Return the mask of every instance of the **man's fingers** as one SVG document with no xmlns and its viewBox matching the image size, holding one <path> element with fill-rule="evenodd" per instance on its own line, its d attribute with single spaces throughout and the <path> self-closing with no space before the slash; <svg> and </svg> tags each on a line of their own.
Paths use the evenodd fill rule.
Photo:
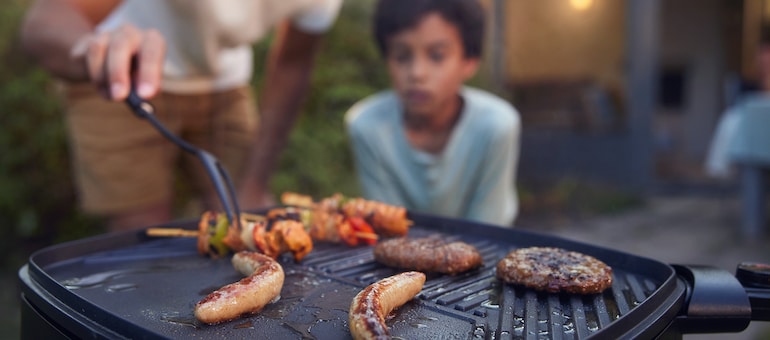
<svg viewBox="0 0 770 340">
<path fill-rule="evenodd" d="M 73 49 L 71 53 L 74 58 L 84 57 L 89 78 L 94 85 L 110 99 L 120 101 L 126 98 L 134 80 L 138 95 L 144 98 L 151 98 L 159 91 L 162 75 L 162 71 L 165 54 L 165 40 L 157 30 L 142 31 L 131 25 L 125 25 L 113 31 L 97 33 L 83 38 Z"/>
<path fill-rule="evenodd" d="M 112 99 L 118 101 L 125 99 L 128 95 L 131 84 L 131 74 L 132 60 L 133 56 L 137 54 L 141 41 L 142 34 L 139 30 L 132 26 L 124 25 L 112 33 L 106 56 L 106 60 L 104 64 L 107 80 L 109 84 L 109 91 Z"/>
<path fill-rule="evenodd" d="M 138 69 L 136 70 L 137 94 L 143 98 L 150 98 L 156 94 L 160 85 L 165 51 L 165 43 L 161 34 L 155 30 L 149 30 L 144 32 L 142 42 L 137 57 L 137 63 Z"/>
<path fill-rule="evenodd" d="M 104 72 L 104 64 L 109 38 L 109 33 L 98 33 L 100 34 L 93 35 L 87 38 L 88 40 L 85 53 L 86 65 L 89 78 L 93 84 L 100 88 L 106 87 L 107 77 Z"/>
</svg>

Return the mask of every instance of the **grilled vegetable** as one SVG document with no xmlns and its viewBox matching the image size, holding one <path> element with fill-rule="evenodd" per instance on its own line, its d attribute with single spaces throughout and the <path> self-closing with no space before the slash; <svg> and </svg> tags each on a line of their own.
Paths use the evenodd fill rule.
<svg viewBox="0 0 770 340">
<path fill-rule="evenodd" d="M 313 228 L 320 229 L 317 234 L 327 236 L 328 232 L 330 215 L 341 214 L 346 219 L 359 218 L 367 225 L 362 225 L 357 219 L 353 228 L 360 236 L 360 241 L 371 245 L 371 235 L 392 236 L 402 236 L 407 234 L 412 222 L 407 217 L 406 208 L 390 205 L 380 202 L 358 198 L 350 198 L 338 193 L 311 205 L 307 204 L 313 200 L 308 196 L 292 193 L 285 193 L 282 197 L 282 203 L 288 205 L 296 204 L 300 207 L 311 210 L 311 214 L 319 216 L 310 225 L 311 236 L 313 232 Z M 342 219 L 334 222 L 341 223 Z"/>
<path fill-rule="evenodd" d="M 199 253 L 213 257 L 221 257 L 233 252 L 248 250 L 259 252 L 275 258 L 284 252 L 291 252 L 298 262 L 313 249 L 313 241 L 334 242 L 341 242 L 351 246 L 376 244 L 380 236 L 404 236 L 412 222 L 406 218 L 406 209 L 378 202 L 356 198 L 348 198 L 340 194 L 336 194 L 314 203 L 310 196 L 287 192 L 282 195 L 283 204 L 292 206 L 270 209 L 264 216 L 242 213 L 238 225 L 229 225 L 225 214 L 208 211 L 202 214 L 197 233 L 189 230 L 161 228 L 151 228 L 146 232 L 151 236 L 175 236 L 198 237 L 197 245 Z"/>
</svg>

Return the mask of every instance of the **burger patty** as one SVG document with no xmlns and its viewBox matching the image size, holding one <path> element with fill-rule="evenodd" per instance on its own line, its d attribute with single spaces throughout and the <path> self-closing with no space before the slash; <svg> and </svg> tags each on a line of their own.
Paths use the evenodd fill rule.
<svg viewBox="0 0 770 340">
<path fill-rule="evenodd" d="M 466 243 L 457 241 L 449 242 L 435 237 L 421 238 L 407 238 L 403 237 L 386 240 L 378 243 L 374 249 L 375 260 L 388 266 L 427 272 L 435 272 L 449 274 L 457 274 L 477 267 L 482 264 L 482 258 L 476 248 Z"/>
<path fill-rule="evenodd" d="M 605 263 L 591 256 L 559 248 L 545 247 L 519 248 L 511 252 L 497 263 L 497 277 L 507 283 L 518 284 L 541 291 L 552 292 L 565 292 L 583 294 L 597 294 L 610 287 L 612 283 L 612 268 Z"/>
</svg>

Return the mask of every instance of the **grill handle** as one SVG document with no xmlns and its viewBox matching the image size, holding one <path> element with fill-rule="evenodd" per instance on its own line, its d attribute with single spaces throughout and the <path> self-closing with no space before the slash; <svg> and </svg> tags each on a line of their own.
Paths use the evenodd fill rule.
<svg viewBox="0 0 770 340">
<path fill-rule="evenodd" d="M 673 265 L 677 273 L 687 284 L 686 300 L 680 315 L 674 320 L 674 325 L 681 334 L 692 333 L 705 333 L 740 332 L 746 329 L 752 319 L 752 307 L 746 289 L 735 276 L 724 270 L 708 266 L 690 265 Z"/>
<path fill-rule="evenodd" d="M 736 267 L 736 277 L 746 289 L 752 308 L 752 320 L 770 321 L 770 265 L 764 263 L 748 262 L 743 262 Z"/>
<path fill-rule="evenodd" d="M 770 289 L 762 288 L 746 288 L 747 293 L 751 304 L 752 310 L 752 320 L 766 321 L 770 321 Z"/>
</svg>

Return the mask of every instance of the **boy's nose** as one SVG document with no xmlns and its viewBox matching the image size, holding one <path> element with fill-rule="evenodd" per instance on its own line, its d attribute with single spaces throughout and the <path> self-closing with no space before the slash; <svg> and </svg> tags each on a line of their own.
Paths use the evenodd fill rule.
<svg viewBox="0 0 770 340">
<path fill-rule="evenodd" d="M 417 80 L 424 78 L 428 68 L 428 62 L 423 58 L 415 58 L 411 64 L 409 70 L 410 79 Z"/>
</svg>

